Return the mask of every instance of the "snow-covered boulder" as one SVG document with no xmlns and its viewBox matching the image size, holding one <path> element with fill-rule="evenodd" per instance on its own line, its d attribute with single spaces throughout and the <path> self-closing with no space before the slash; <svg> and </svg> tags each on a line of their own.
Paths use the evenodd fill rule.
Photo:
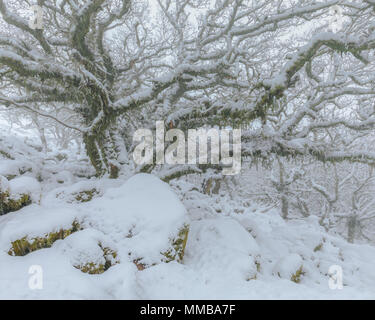
<svg viewBox="0 0 375 320">
<path fill-rule="evenodd" d="M 167 183 L 152 175 L 146 174 L 137 174 L 129 179 L 120 187 L 107 190 L 103 196 L 85 204 L 90 212 L 88 219 L 91 226 L 111 236 L 113 240 L 119 246 L 119 254 L 134 262 L 140 270 L 163 261 L 168 262 L 173 260 L 182 261 L 189 230 L 189 222 L 185 208 Z"/>
<path fill-rule="evenodd" d="M 280 277 L 286 279 L 290 280 L 294 282 L 299 283 L 304 272 L 303 269 L 303 261 L 300 255 L 293 253 L 282 258 L 277 262 L 274 268 L 274 273 Z"/>
<path fill-rule="evenodd" d="M 43 235 L 34 237 L 27 233 L 26 235 L 15 240 L 11 242 L 10 247 L 8 254 L 12 256 L 23 256 L 35 251 L 42 249 L 49 248 L 58 240 L 61 240 L 80 230 L 80 225 L 77 221 L 73 221 L 72 225 L 66 228 L 60 228 L 44 234 Z"/>
<path fill-rule="evenodd" d="M 59 187 L 52 190 L 44 197 L 43 202 L 45 204 L 57 203 L 55 201 L 62 202 L 72 204 L 77 204 L 87 202 L 99 197 L 103 196 L 104 192 L 109 188 L 118 186 L 122 182 L 111 179 L 97 179 L 83 180 L 70 185 L 64 186 Z"/>
<path fill-rule="evenodd" d="M 41 187 L 38 181 L 31 177 L 18 177 L 10 181 L 9 181 L 4 177 L 0 175 L 0 215 L 19 210 L 20 209 L 34 202 L 38 202 L 40 200 L 41 192 Z"/>
<path fill-rule="evenodd" d="M 75 233 L 66 238 L 64 241 L 56 241 L 54 247 L 65 255 L 68 256 L 73 266 L 85 273 L 94 274 L 101 274 L 119 262 L 117 254 L 116 246 L 112 241 L 108 240 L 108 237 L 99 231 L 92 229 L 87 229 Z"/>
<path fill-rule="evenodd" d="M 32 172 L 33 168 L 31 164 L 29 162 L 21 160 L 13 160 L 7 159 L 9 160 L 1 160 L 0 163 L 0 175 L 2 175 L 6 177 L 10 180 L 27 172 Z"/>
<path fill-rule="evenodd" d="M 57 240 L 66 238 L 73 233 L 82 229 L 80 224 L 83 219 L 82 213 L 72 207 L 68 208 L 54 204 L 47 206 L 42 206 L 36 203 L 27 206 L 20 211 L 8 214 L 0 217 L 0 251 L 6 252 L 10 255 L 17 256 L 23 256 L 38 250 L 51 247 Z M 30 184 L 26 189 L 18 188 L 16 183 L 12 192 L 25 192 L 30 189 Z"/>
<path fill-rule="evenodd" d="M 255 279 L 259 268 L 257 259 L 260 253 L 258 245 L 254 238 L 235 220 L 228 218 L 219 218 L 192 222 L 188 245 L 186 249 L 186 256 L 185 263 L 188 265 L 193 265 L 200 270 L 199 273 L 210 275 L 219 278 L 228 278 L 240 280 L 248 280 Z"/>
<path fill-rule="evenodd" d="M 58 202 L 60 210 L 56 210 L 56 200 L 52 194 L 42 202 L 37 213 L 35 209 L 25 210 L 17 217 L 13 215 L 0 229 L 4 240 L 4 244 L 10 255 L 23 255 L 44 248 L 50 248 L 57 240 L 64 240 L 68 245 L 72 240 L 77 252 L 93 253 L 86 258 L 86 264 L 83 260 L 76 266 L 90 273 L 101 270 L 105 271 L 102 261 L 104 251 L 108 251 L 105 256 L 111 255 L 112 246 L 103 245 L 104 240 L 99 240 L 98 235 L 80 243 L 74 239 L 86 239 L 81 233 L 81 229 L 95 229 L 97 233 L 106 235 L 106 241 L 112 241 L 118 248 L 117 258 L 134 262 L 139 270 L 163 262 L 182 261 L 189 231 L 189 221 L 184 207 L 176 195 L 168 185 L 155 176 L 146 174 L 139 174 L 134 176 L 120 186 L 103 190 L 101 196 L 91 199 L 86 199 L 92 201 Z M 65 196 L 83 196 L 78 192 L 91 187 L 100 186 L 100 180 L 78 183 L 70 187 L 63 187 Z M 26 192 L 32 184 L 24 179 L 24 188 L 19 184 L 21 177 L 10 181 L 10 192 Z M 23 228 L 16 228 L 17 220 L 23 220 L 25 223 Z M 30 220 L 36 215 L 42 220 L 37 223 Z M 98 255 L 99 260 L 89 259 L 92 255 Z M 62 190 L 58 189 L 58 195 Z"/>
<path fill-rule="evenodd" d="M 40 201 L 41 193 L 41 186 L 39 182 L 34 178 L 25 176 L 21 176 L 11 180 L 9 183 L 10 189 L 10 196 L 14 199 L 16 199 L 26 195 L 30 198 L 30 200 L 34 202 L 38 202 Z"/>
<path fill-rule="evenodd" d="M 71 184 L 74 182 L 74 178 L 73 173 L 67 170 L 63 170 L 55 174 L 55 178 L 57 183 L 62 184 Z"/>
<path fill-rule="evenodd" d="M 0 215 L 7 213 L 7 211 L 6 202 L 9 196 L 10 190 L 9 186 L 9 182 L 5 177 L 0 175 Z"/>
</svg>

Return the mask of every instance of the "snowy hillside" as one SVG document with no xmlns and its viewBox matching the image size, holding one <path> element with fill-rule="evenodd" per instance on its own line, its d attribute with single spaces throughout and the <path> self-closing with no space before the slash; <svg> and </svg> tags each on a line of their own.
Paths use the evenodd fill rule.
<svg viewBox="0 0 375 320">
<path fill-rule="evenodd" d="M 9 188 L 11 194 L 15 193 L 13 185 L 19 186 L 22 181 L 21 194 L 29 194 L 32 203 L 19 210 L 0 216 L 0 298 L 7 299 L 244 299 L 368 299 L 375 297 L 375 273 L 373 267 L 375 248 L 371 246 L 349 244 L 343 239 L 326 233 L 315 218 L 285 222 L 276 209 L 265 214 L 256 205 L 242 205 L 240 212 L 234 212 L 225 195 L 204 195 L 193 189 L 189 183 L 182 180 L 173 183 L 171 187 L 154 176 L 146 174 L 139 174 L 129 178 L 124 177 L 116 180 L 91 178 L 75 182 L 68 181 L 48 190 L 32 177 L 15 178 L 9 181 L 2 177 L 3 189 Z M 343 289 L 330 290 L 328 270 L 333 264 L 343 268 Z M 30 290 L 30 280 L 34 275 L 29 273 L 31 265 L 41 267 L 43 281 L 42 288 Z M 214 207 L 228 208 L 219 213 Z"/>
</svg>

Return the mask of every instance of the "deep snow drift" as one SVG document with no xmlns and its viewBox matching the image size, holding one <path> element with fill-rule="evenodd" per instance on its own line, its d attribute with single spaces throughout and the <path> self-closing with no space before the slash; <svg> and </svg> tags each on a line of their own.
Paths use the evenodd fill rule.
<svg viewBox="0 0 375 320">
<path fill-rule="evenodd" d="M 139 174 L 127 180 L 85 180 L 51 190 L 38 201 L 18 211 L 0 216 L 0 299 L 157 299 L 290 299 L 351 299 L 375 297 L 375 275 L 373 264 L 375 257 L 375 248 L 368 245 L 353 245 L 335 236 L 327 234 L 313 217 L 306 221 L 298 220 L 285 222 L 276 210 L 265 214 L 255 206 L 244 207 L 242 213 L 234 213 L 229 209 L 217 214 L 212 208 L 227 202 L 224 196 L 213 198 L 189 189 L 189 184 L 183 180 L 170 186 L 151 175 Z M 54 241 L 49 248 L 37 249 L 23 256 L 13 256 L 9 254 L 13 242 L 26 237 L 30 243 L 35 239 L 64 230 L 70 230 L 75 222 L 80 226 L 64 238 Z M 343 289 L 331 290 L 328 285 L 329 277 L 328 272 L 331 265 L 340 265 L 343 270 Z M 183 260 L 178 262 L 178 252 L 174 252 L 174 242 L 186 225 L 190 226 Z M 43 288 L 31 290 L 29 284 L 34 274 L 29 274 L 30 266 L 40 266 L 42 271 Z M 102 266 L 101 273 L 93 274 L 81 272 L 95 266 Z M 33 193 L 37 189 L 34 181 L 30 184 Z M 28 184 L 24 182 L 23 191 L 27 189 Z"/>
</svg>

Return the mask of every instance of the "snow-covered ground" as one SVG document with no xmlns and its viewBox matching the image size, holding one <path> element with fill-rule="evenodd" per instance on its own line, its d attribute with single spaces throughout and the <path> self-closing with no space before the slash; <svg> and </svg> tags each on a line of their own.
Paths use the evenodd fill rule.
<svg viewBox="0 0 375 320">
<path fill-rule="evenodd" d="M 276 211 L 265 214 L 253 206 L 244 209 L 244 213 L 213 213 L 209 199 L 194 200 L 194 190 L 189 198 L 180 194 L 181 202 L 174 189 L 154 176 L 139 174 L 126 181 L 96 180 L 82 182 L 52 190 L 37 203 L 0 217 L 0 298 L 7 299 L 181 299 L 344 299 L 375 298 L 375 275 L 373 264 L 375 257 L 375 248 L 368 245 L 352 245 L 337 237 L 325 233 L 314 218 L 307 220 L 284 222 Z M 79 221 L 81 228 L 64 239 L 55 241 L 50 248 L 43 248 L 21 256 L 10 256 L 11 242 L 26 236 L 31 239 L 71 227 L 73 221 Z M 166 263 L 161 252 L 165 252 L 181 227 L 187 223 L 191 225 L 183 261 Z M 102 246 L 117 252 L 115 260 L 111 267 L 102 274 L 85 274 L 76 267 L 88 262 L 99 263 L 103 260 Z M 343 289 L 330 290 L 328 270 L 333 264 L 343 268 Z M 97 191 L 92 200 L 82 203 L 74 198 L 78 191 L 96 187 Z M 42 274 L 42 289 L 30 289 L 30 282 L 34 281 L 35 273 L 30 266 L 41 266 Z M 291 281 L 291 277 L 301 268 L 300 283 Z M 139 269 L 134 261 L 141 263 L 146 267 Z"/>
<path fill-rule="evenodd" d="M 375 299 L 375 248 L 369 245 L 350 244 L 338 236 L 325 232 L 315 217 L 285 222 L 276 209 L 263 213 L 264 209 L 254 204 L 233 200 L 225 194 L 207 196 L 197 191 L 193 184 L 183 178 L 168 185 L 152 175 L 140 174 L 131 177 L 125 175 L 116 180 L 91 178 L 90 167 L 79 159 L 72 162 L 70 158 L 58 161 L 56 154 L 43 155 L 30 144 L 22 143 L 22 138 L 4 140 L 2 146 L 12 158 L 0 158 L 0 175 L 10 175 L 9 180 L 2 178 L 1 187 L 15 197 L 21 194 L 29 194 L 33 203 L 17 211 L 0 216 L 0 299 Z M 343 289 L 330 289 L 330 271 L 342 268 Z M 20 243 L 32 243 L 36 240 L 44 244 L 18 255 Z M 189 225 L 188 237 L 184 232 Z M 181 252 L 186 240 L 186 249 Z"/>
</svg>

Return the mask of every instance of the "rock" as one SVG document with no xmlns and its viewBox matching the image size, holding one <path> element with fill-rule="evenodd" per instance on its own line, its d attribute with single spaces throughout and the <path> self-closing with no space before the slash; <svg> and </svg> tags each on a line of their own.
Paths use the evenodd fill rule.
<svg viewBox="0 0 375 320">
<path fill-rule="evenodd" d="M 185 248 L 187 242 L 189 229 L 189 221 L 186 210 L 169 185 L 155 176 L 148 174 L 137 174 L 129 179 L 120 187 L 108 189 L 102 197 L 93 200 L 87 204 L 91 213 L 89 218 L 91 225 L 106 234 L 113 234 L 113 239 L 121 250 L 119 254 L 134 262 L 140 270 L 159 263 L 175 261 L 179 262 L 183 260 Z"/>
<path fill-rule="evenodd" d="M 98 180 L 92 181 L 80 181 L 72 185 L 64 186 L 55 189 L 44 198 L 48 201 L 46 202 L 52 201 L 56 201 L 56 199 L 60 200 L 67 203 L 82 203 L 91 201 L 93 199 L 103 195 L 103 187 L 104 181 Z"/>
<path fill-rule="evenodd" d="M 44 248 L 50 248 L 55 241 L 64 239 L 73 233 L 77 232 L 81 229 L 80 224 L 76 221 L 74 221 L 70 229 L 61 229 L 57 231 L 53 231 L 48 233 L 43 236 L 29 239 L 28 236 L 25 236 L 20 239 L 16 240 L 11 243 L 11 247 L 8 252 L 9 255 L 16 256 L 23 256 L 31 252 Z"/>
<path fill-rule="evenodd" d="M 8 181 L 5 177 L 0 175 L 0 215 L 2 215 L 8 212 L 6 204 L 7 199 L 8 199 L 10 192 L 9 183 Z"/>
<path fill-rule="evenodd" d="M 200 274 L 205 274 L 215 276 L 221 281 L 223 279 L 231 279 L 231 281 L 239 281 L 255 279 L 260 267 L 258 260 L 260 253 L 260 249 L 257 243 L 250 233 L 234 219 L 228 218 L 218 218 L 210 219 L 192 222 L 186 253 L 185 263 L 189 265 L 194 265 Z"/>
<path fill-rule="evenodd" d="M 13 160 L 7 159 L 9 160 L 1 160 L 0 163 L 0 175 L 6 176 L 5 177 L 9 180 L 11 180 L 18 176 L 22 175 L 28 172 L 32 172 L 33 170 L 32 166 L 30 166 L 30 164 L 25 161 L 17 160 Z"/>
<path fill-rule="evenodd" d="M 55 248 L 60 251 L 65 255 L 69 256 L 71 262 L 74 267 L 80 270 L 84 273 L 93 274 L 101 274 L 108 270 L 111 267 L 119 262 L 117 251 L 115 244 L 109 240 L 107 236 L 97 230 L 91 229 L 86 229 L 79 232 L 74 233 L 63 241 L 55 245 Z"/>
<path fill-rule="evenodd" d="M 41 194 L 41 190 L 39 182 L 35 179 L 30 177 L 19 177 L 9 181 L 4 177 L 0 175 L 0 215 L 8 214 L 6 213 L 17 211 L 33 202 L 39 202 Z"/>
<path fill-rule="evenodd" d="M 39 182 L 34 178 L 32 177 L 22 176 L 11 180 L 9 183 L 10 188 L 11 198 L 16 199 L 27 195 L 32 202 L 38 202 L 40 201 L 41 193 L 41 186 Z"/>
<path fill-rule="evenodd" d="M 55 176 L 57 183 L 62 184 L 66 183 L 71 184 L 74 182 L 74 178 L 73 174 L 69 171 L 65 170 L 62 171 L 57 173 L 56 174 Z"/>
</svg>

